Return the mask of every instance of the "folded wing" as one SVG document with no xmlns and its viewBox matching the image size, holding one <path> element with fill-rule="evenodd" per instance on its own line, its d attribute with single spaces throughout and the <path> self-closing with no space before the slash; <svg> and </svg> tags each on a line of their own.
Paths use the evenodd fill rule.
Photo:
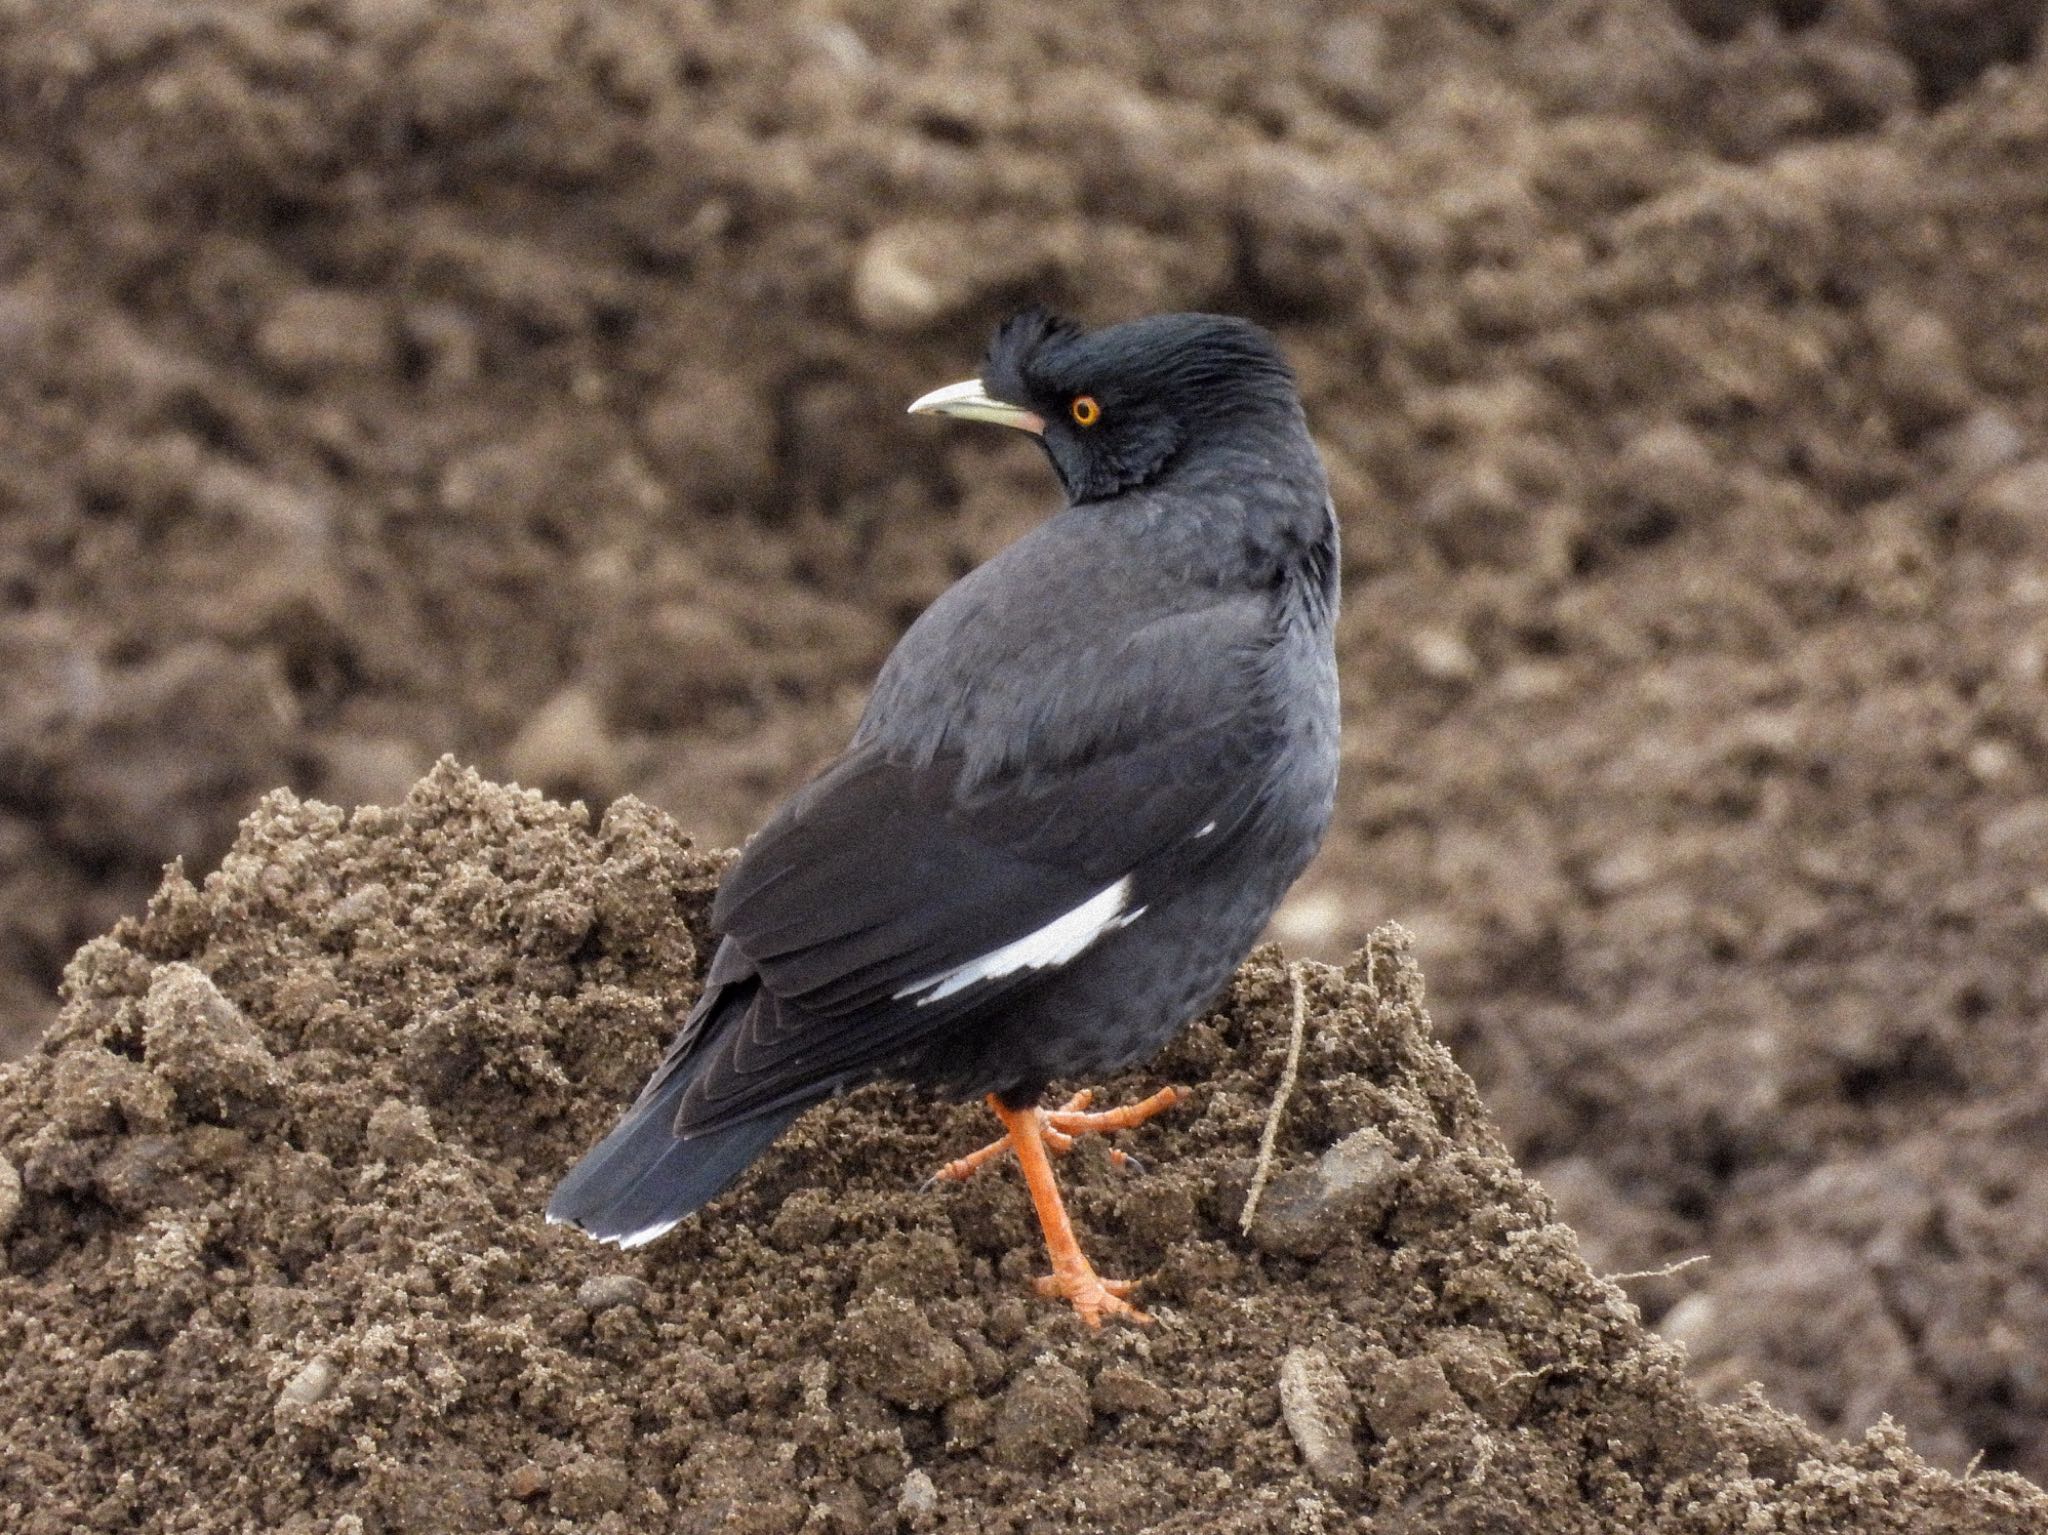
<svg viewBox="0 0 2048 1535">
<path fill-rule="evenodd" d="M 681 1135 L 705 1133 L 872 1076 L 1064 966 L 1145 913 L 1156 897 L 1232 847 L 1259 811 L 1277 747 L 1256 706 L 1257 678 L 1237 673 L 1193 675 L 1185 656 L 1256 655 L 1250 632 L 1238 647 L 1217 626 L 1251 627 L 1259 611 L 1241 605 L 1173 617 L 1125 648 L 1116 688 L 1145 690 L 1145 707 L 1104 710 L 1046 677 L 1043 698 L 1022 716 L 1041 748 L 1013 754 L 1030 768 L 988 770 L 1003 754 L 947 749 L 922 754 L 875 742 L 854 747 L 795 797 L 752 842 L 721 888 L 712 919 L 724 936 L 705 1002 L 722 986 L 758 978 L 753 1006 L 714 1036 L 685 1027 L 669 1064 L 692 1069 L 674 1121 Z M 1074 728 L 1076 718 L 1105 722 L 1092 730 Z"/>
</svg>

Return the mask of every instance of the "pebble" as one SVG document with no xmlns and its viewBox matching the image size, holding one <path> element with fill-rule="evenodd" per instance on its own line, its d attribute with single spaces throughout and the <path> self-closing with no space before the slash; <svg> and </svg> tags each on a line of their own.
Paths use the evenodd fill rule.
<svg viewBox="0 0 2048 1535">
<path fill-rule="evenodd" d="M 1294 1348 L 1283 1358 L 1278 1379 L 1282 1416 L 1312 1478 L 1335 1491 L 1355 1489 L 1363 1477 L 1363 1466 L 1352 1435 L 1357 1410 L 1345 1381 L 1325 1354 L 1316 1349 Z"/>
<path fill-rule="evenodd" d="M 904 332 L 919 329 L 939 316 L 948 302 L 940 286 L 918 268 L 917 255 L 928 244 L 924 231 L 906 226 L 884 229 L 869 239 L 856 260 L 852 283 L 852 304 L 859 321 L 870 329 L 887 332 Z"/>
<path fill-rule="evenodd" d="M 1711 514 L 1727 500 L 1727 479 L 1708 443 L 1689 426 L 1668 421 L 1645 430 L 1623 448 L 1615 468 L 1618 487 L 1641 509 L 1668 514 L 1682 523 L 1693 522 Z"/>
<path fill-rule="evenodd" d="M 1995 407 L 1984 407 L 1976 410 L 1936 440 L 1935 447 L 1948 472 L 1966 478 L 1981 477 L 2018 461 L 2024 454 L 2027 442 L 2024 432 L 2008 413 Z"/>
<path fill-rule="evenodd" d="M 1409 648 L 1419 670 L 1431 680 L 1441 682 L 1466 682 L 1477 676 L 1480 670 L 1480 662 L 1472 647 L 1461 635 L 1446 629 L 1428 628 L 1416 631 L 1409 639 Z"/>
<path fill-rule="evenodd" d="M 285 1087 L 277 1061 L 243 1013 L 204 972 L 186 963 L 171 963 L 155 972 L 142 1008 L 145 1060 L 152 1071 L 173 1089 L 183 1109 L 195 1117 L 261 1126 L 275 1118 Z"/>
<path fill-rule="evenodd" d="M 641 438 L 656 473 L 689 505 L 699 508 L 764 505 L 772 495 L 777 473 L 773 432 L 763 426 L 774 419 L 775 406 L 747 383 L 743 368 L 703 364 L 681 368 L 641 414 Z"/>
<path fill-rule="evenodd" d="M 1422 1356 L 1393 1356 L 1379 1361 L 1370 1372 L 1370 1388 L 1365 1406 L 1366 1421 L 1374 1434 L 1385 1440 L 1410 1431 L 1436 1418 L 1455 1412 L 1461 1404 L 1441 1365 L 1434 1357 Z"/>
<path fill-rule="evenodd" d="M 506 1481 L 506 1491 L 512 1498 L 522 1501 L 530 1500 L 547 1491 L 551 1483 L 548 1473 L 538 1465 L 529 1463 L 516 1468 L 508 1474 Z"/>
<path fill-rule="evenodd" d="M 279 1393 L 279 1406 L 290 1408 L 307 1408 L 323 1400 L 331 1393 L 339 1378 L 339 1368 L 329 1356 L 322 1354 L 311 1359 L 289 1380 Z"/>
<path fill-rule="evenodd" d="M 1268 1186 L 1257 1209 L 1249 1236 L 1260 1249 L 1285 1256 L 1313 1258 L 1329 1250 L 1350 1230 L 1373 1217 L 1391 1200 L 1399 1173 L 1399 1160 L 1391 1143 L 1377 1130 L 1369 1127 L 1353 1133 L 1330 1148 L 1312 1166 L 1279 1174 Z"/>
<path fill-rule="evenodd" d="M 1273 919 L 1274 932 L 1286 946 L 1297 951 L 1327 949 L 1334 946 L 1349 910 L 1341 895 L 1331 890 L 1297 891 L 1289 895 Z"/>
<path fill-rule="evenodd" d="M 1393 100 L 1394 72 L 1390 69 L 1386 24 L 1375 18 L 1351 18 L 1320 29 L 1307 62 L 1309 77 L 1326 93 L 1340 112 L 1359 121 L 1378 122 L 1385 117 Z"/>
<path fill-rule="evenodd" d="M 23 1200 L 23 1188 L 20 1173 L 11 1161 L 0 1156 L 0 1240 L 10 1235 L 18 1220 Z"/>
<path fill-rule="evenodd" d="M 642 1308 L 650 1295 L 650 1287 L 646 1282 L 634 1276 L 624 1274 L 597 1275 L 584 1281 L 577 1290 L 576 1298 L 578 1305 L 593 1314 L 624 1305 L 637 1309 Z"/>
<path fill-rule="evenodd" d="M 932 1479 L 925 1471 L 913 1469 L 903 1480 L 897 1503 L 898 1518 L 913 1531 L 924 1531 L 935 1527 L 938 1513 L 938 1492 Z"/>
<path fill-rule="evenodd" d="M 1719 1305 L 1709 1293 L 1701 1291 L 1686 1296 L 1671 1307 L 1659 1321 L 1657 1329 L 1666 1339 L 1697 1353 L 1720 1329 Z"/>
<path fill-rule="evenodd" d="M 587 689 L 573 684 L 561 690 L 532 714 L 506 749 L 505 766 L 515 780 L 528 787 L 568 783 L 610 785 L 615 781 L 618 752 L 598 702 Z"/>
</svg>

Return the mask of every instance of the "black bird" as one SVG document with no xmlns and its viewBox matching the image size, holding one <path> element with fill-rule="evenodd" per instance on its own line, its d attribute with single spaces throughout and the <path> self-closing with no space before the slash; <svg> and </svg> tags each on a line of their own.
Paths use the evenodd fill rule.
<svg viewBox="0 0 2048 1535">
<path fill-rule="evenodd" d="M 1008 1131 L 1002 1142 L 944 1171 L 957 1178 L 1002 1147 L 1015 1149 L 1046 1233 L 1055 1272 L 1040 1288 L 1066 1296 L 1091 1326 L 1110 1313 L 1144 1319 L 1081 1255 L 1045 1155 L 1082 1130 L 1121 1128 L 1178 1099 L 1177 1089 L 1108 1115 L 1037 1107 L 1050 1082 L 1111 1072 L 1153 1055 L 1219 991 L 1319 845 L 1332 810 L 1340 730 L 1332 629 L 1338 602 L 1338 525 L 1290 371 L 1271 336 L 1243 319 L 1201 314 L 1160 315 L 1090 332 L 1032 310 L 998 329 L 980 378 L 927 393 L 909 410 L 994 422 L 1037 434 L 1067 494 L 1067 507 L 951 587 L 912 625 L 886 662 L 849 748 L 773 815 L 722 883 L 711 916 L 720 940 L 702 994 L 636 1104 L 555 1190 L 547 1216 L 628 1248 L 653 1240 L 728 1186 L 805 1107 L 878 1077 L 904 1080 L 953 1099 L 984 1095 Z"/>
</svg>

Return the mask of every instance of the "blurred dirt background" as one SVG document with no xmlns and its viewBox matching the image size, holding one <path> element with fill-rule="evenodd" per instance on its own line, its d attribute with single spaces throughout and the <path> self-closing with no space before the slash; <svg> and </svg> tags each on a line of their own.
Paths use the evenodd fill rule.
<svg viewBox="0 0 2048 1535">
<path fill-rule="evenodd" d="M 1032 298 L 1102 321 L 1157 308 L 1222 307 L 1273 324 L 1296 359 L 1346 520 L 1348 773 L 1333 842 L 1279 925 L 1294 950 L 1339 958 L 1389 916 L 1415 930 L 1440 1029 L 1601 1270 L 1711 1259 L 1634 1290 L 1713 1394 L 1761 1378 L 1774 1401 L 1842 1432 L 1892 1412 L 1931 1458 L 2048 1475 L 2048 640 L 2048 79 L 2038 2 L 1955 0 L 1397 0 L 1371 5 L 860 3 L 7 0 L 0 24 L 0 1027 L 19 1052 L 48 1024 L 64 959 L 147 896 L 168 858 L 209 868 L 259 793 L 281 783 L 344 805 L 395 801 L 441 751 L 598 806 L 632 790 L 723 846 L 840 743 L 893 636 L 946 583 L 1046 511 L 1050 482 L 1030 443 L 901 418 L 909 397 L 968 371 L 992 322 Z"/>
</svg>

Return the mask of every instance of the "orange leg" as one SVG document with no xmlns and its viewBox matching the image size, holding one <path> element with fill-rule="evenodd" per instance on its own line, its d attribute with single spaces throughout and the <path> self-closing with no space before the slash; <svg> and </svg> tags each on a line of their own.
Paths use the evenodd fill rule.
<svg viewBox="0 0 2048 1535">
<path fill-rule="evenodd" d="M 986 1101 L 1005 1124 L 1044 1233 L 1054 1272 L 1036 1282 L 1040 1293 L 1065 1297 L 1089 1328 L 1098 1328 L 1105 1315 L 1121 1315 L 1143 1324 L 1151 1319 L 1125 1299 L 1134 1287 L 1132 1282 L 1105 1280 L 1098 1275 L 1081 1250 L 1057 1188 L 1046 1147 L 1040 1109 L 1010 1110 L 993 1093 Z"/>
</svg>

